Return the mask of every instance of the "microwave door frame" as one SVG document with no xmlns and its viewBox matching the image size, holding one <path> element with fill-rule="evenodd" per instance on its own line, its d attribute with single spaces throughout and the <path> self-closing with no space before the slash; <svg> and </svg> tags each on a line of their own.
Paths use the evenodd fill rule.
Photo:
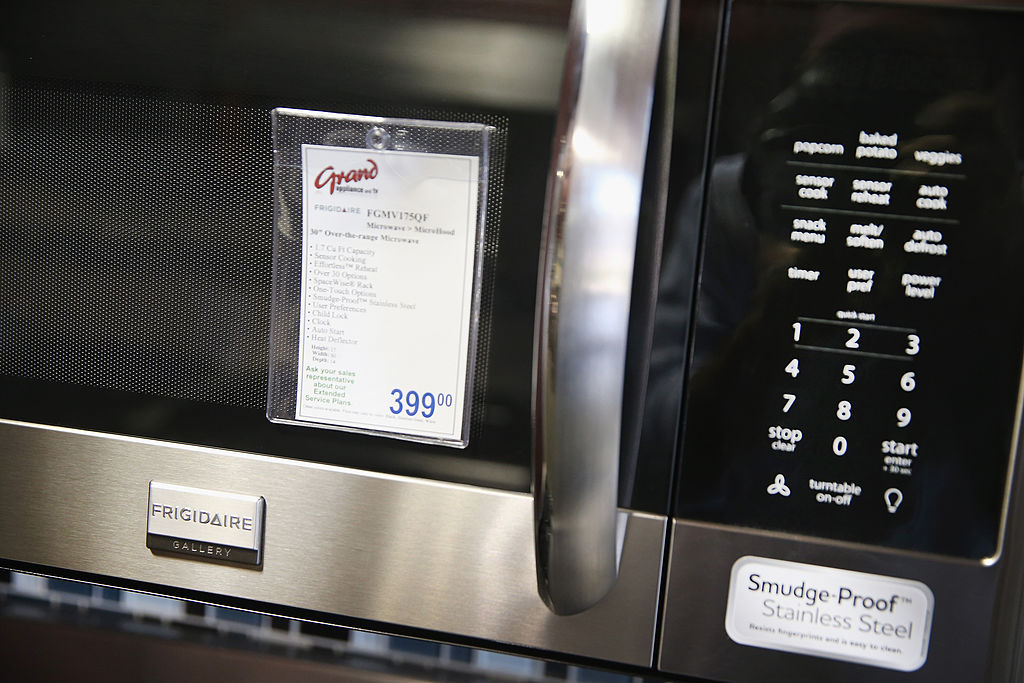
<svg viewBox="0 0 1024 683">
<path fill-rule="evenodd" d="M 170 596 L 201 596 L 204 601 L 287 615 L 302 615 L 343 624 L 393 624 L 432 637 L 451 636 L 644 667 L 652 662 L 666 520 L 663 516 L 629 511 L 619 580 L 601 603 L 578 616 L 555 616 L 538 596 L 534 577 L 533 508 L 531 495 L 343 468 L 246 453 L 2 420 L 0 424 L 0 567 L 132 587 Z M 266 500 L 264 562 L 259 570 L 151 552 L 146 546 L 148 494 L 151 482 L 260 496 Z"/>
</svg>

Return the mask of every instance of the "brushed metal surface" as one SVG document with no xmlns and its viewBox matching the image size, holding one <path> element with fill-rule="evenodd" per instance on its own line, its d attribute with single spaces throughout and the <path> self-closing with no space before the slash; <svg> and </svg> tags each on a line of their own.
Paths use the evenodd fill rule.
<svg viewBox="0 0 1024 683">
<path fill-rule="evenodd" d="M 677 520 L 673 521 L 662 639 L 658 656 L 660 668 L 671 673 L 710 677 L 732 683 L 788 683 L 792 681 L 829 681 L 834 683 L 916 681 L 931 683 L 958 683 L 988 680 L 990 646 L 998 634 L 993 632 L 994 614 L 999 605 L 1000 566 L 845 544 L 783 534 Z M 812 564 L 924 582 L 934 594 L 934 611 L 928 656 L 923 666 L 915 672 L 893 671 L 871 666 L 736 644 L 726 633 L 725 619 L 732 563 L 746 555 Z"/>
<path fill-rule="evenodd" d="M 641 192 L 655 87 L 655 76 L 666 6 L 665 0 L 574 0 L 552 163 L 549 174 L 539 280 L 534 367 L 534 462 L 538 587 L 542 596 L 556 614 L 575 614 L 597 603 L 615 583 L 619 561 L 617 505 L 625 369 Z"/>
<path fill-rule="evenodd" d="M 536 594 L 531 500 L 529 495 L 372 473 L 235 452 L 0 421 L 0 558 L 46 566 L 254 600 L 292 608 L 307 609 L 643 666 L 651 663 L 666 521 L 661 517 L 630 512 L 619 582 L 606 598 L 587 612 L 567 618 L 554 615 Z M 265 557 L 262 571 L 152 554 L 145 546 L 149 481 L 260 495 L 266 499 Z"/>
</svg>

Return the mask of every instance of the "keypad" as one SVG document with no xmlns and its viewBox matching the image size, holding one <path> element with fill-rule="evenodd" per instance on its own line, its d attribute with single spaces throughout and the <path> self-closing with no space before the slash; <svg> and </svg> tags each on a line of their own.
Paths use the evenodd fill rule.
<svg viewBox="0 0 1024 683">
<path fill-rule="evenodd" d="M 805 130 L 772 142 L 757 167 L 749 160 L 744 170 L 761 173 L 736 200 L 748 204 L 751 221 L 738 226 L 711 206 L 701 291 L 698 302 L 694 365 L 685 419 L 680 509 L 687 516 L 950 554 L 981 557 L 997 552 L 1002 500 L 1010 457 L 1021 349 L 1020 294 L 1011 287 L 1016 277 L 1000 271 L 1021 227 L 1000 225 L 970 176 L 976 169 L 982 184 L 991 182 L 989 173 L 946 137 L 939 147 L 919 130 L 832 127 Z M 731 292 L 730 308 L 743 301 L 743 315 L 722 326 L 720 291 Z M 746 291 L 720 282 L 749 281 Z M 974 537 L 955 537 L 967 528 Z"/>
</svg>

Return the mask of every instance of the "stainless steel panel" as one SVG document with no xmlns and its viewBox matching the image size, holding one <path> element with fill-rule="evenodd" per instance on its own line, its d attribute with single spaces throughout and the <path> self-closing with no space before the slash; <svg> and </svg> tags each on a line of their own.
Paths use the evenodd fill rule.
<svg viewBox="0 0 1024 683">
<path fill-rule="evenodd" d="M 583 614 L 567 617 L 554 616 L 537 595 L 535 580 L 532 500 L 529 495 L 370 473 L 255 455 L 0 421 L 0 558 L 187 589 L 497 641 L 638 665 L 651 664 L 666 520 L 662 517 L 630 513 L 619 580 L 605 600 Z M 265 557 L 262 571 L 153 554 L 146 547 L 147 499 L 150 480 L 262 496 L 266 499 Z"/>
<path fill-rule="evenodd" d="M 906 681 L 961 683 L 986 680 L 991 639 L 996 637 L 992 625 L 998 604 L 1000 569 L 984 564 L 824 541 L 775 533 L 674 520 L 659 662 L 662 669 L 674 673 L 713 677 L 720 681 L 768 683 L 801 680 L 827 680 L 836 683 Z M 908 673 L 822 658 L 739 645 L 726 635 L 725 618 L 732 564 L 745 554 L 922 581 L 934 592 L 935 604 L 929 651 L 925 664 L 917 672 Z"/>
</svg>

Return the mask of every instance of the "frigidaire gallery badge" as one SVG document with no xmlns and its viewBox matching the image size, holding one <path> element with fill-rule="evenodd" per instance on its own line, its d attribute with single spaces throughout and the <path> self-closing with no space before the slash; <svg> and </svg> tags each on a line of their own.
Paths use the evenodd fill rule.
<svg viewBox="0 0 1024 683">
<path fill-rule="evenodd" d="M 153 550 L 190 556 L 195 558 L 259 566 L 262 562 L 262 555 L 265 502 L 263 497 L 222 492 L 151 482 L 148 502 L 147 547 Z"/>
</svg>

